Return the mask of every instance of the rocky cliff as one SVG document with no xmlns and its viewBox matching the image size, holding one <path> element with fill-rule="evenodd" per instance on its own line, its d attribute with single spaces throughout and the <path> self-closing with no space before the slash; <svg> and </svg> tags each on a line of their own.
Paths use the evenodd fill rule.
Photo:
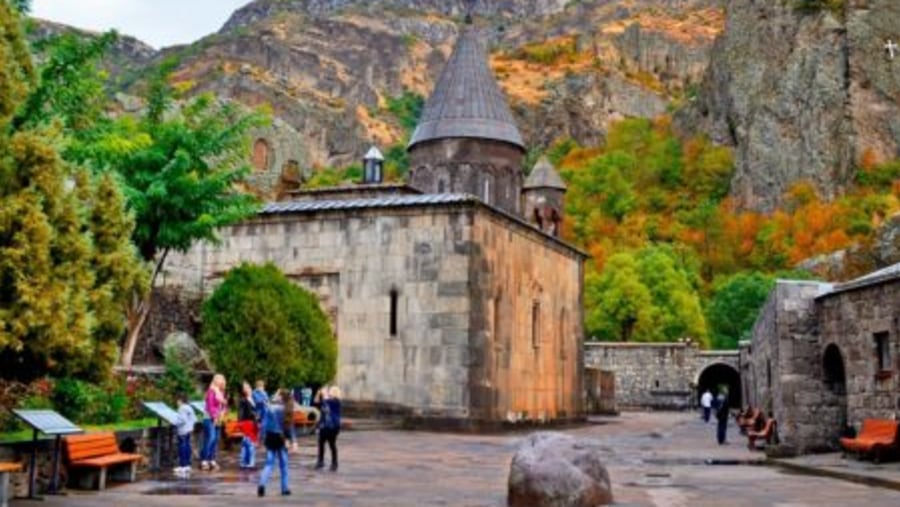
<svg viewBox="0 0 900 507">
<path fill-rule="evenodd" d="M 181 59 L 175 79 L 191 85 L 196 92 L 211 92 L 252 105 L 270 104 L 276 115 L 299 132 L 297 139 L 308 157 L 303 166 L 336 166 L 351 163 L 373 142 L 386 146 L 403 142 L 407 131 L 386 110 L 391 100 L 407 91 L 427 97 L 455 41 L 463 3 L 440 0 L 256 0 L 236 12 L 219 33 L 186 47 L 165 50 L 163 54 Z M 664 112 L 671 98 L 682 96 L 691 84 L 700 80 L 714 39 L 725 21 L 717 0 L 598 0 L 571 2 L 564 0 L 490 0 L 477 2 L 477 22 L 493 48 L 495 69 L 521 123 L 529 146 L 541 148 L 568 136 L 588 145 L 600 142 L 610 121 L 629 116 L 654 116 Z"/>
<path fill-rule="evenodd" d="M 839 8 L 798 9 L 795 2 L 762 2 L 755 0 L 733 0 L 727 3 L 727 28 L 713 50 L 710 66 L 697 101 L 680 120 L 683 127 L 708 131 L 715 141 L 735 146 L 736 172 L 731 192 L 744 207 L 771 211 L 794 182 L 811 181 L 825 198 L 841 194 L 853 180 L 857 164 L 864 156 L 870 161 L 885 161 L 900 157 L 900 53 L 892 60 L 885 48 L 887 41 L 900 39 L 900 3 L 895 0 L 848 0 Z"/>
</svg>

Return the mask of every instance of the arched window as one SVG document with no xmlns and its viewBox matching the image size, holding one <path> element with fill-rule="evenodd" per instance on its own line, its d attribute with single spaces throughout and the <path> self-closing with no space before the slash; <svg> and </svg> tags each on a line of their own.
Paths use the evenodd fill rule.
<svg viewBox="0 0 900 507">
<path fill-rule="evenodd" d="M 446 184 L 444 180 L 440 180 L 438 183 L 438 193 L 442 194 L 445 193 L 446 189 Z"/>
<path fill-rule="evenodd" d="M 282 169 L 281 180 L 287 184 L 298 185 L 303 182 L 299 163 L 295 160 L 290 160 L 285 163 Z"/>
<path fill-rule="evenodd" d="M 270 163 L 270 147 L 268 143 L 265 139 L 260 138 L 255 141 L 253 149 L 253 160 L 252 160 L 254 168 L 258 171 L 265 171 L 269 169 Z"/>
</svg>

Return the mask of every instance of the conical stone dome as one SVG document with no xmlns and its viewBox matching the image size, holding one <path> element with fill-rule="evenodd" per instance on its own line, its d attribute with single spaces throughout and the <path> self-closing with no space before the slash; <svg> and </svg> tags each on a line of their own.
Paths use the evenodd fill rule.
<svg viewBox="0 0 900 507">
<path fill-rule="evenodd" d="M 457 42 L 456 46 L 425 107 L 420 121 L 407 148 L 411 149 L 421 143 L 440 139 L 461 138 L 484 139 L 505 142 L 524 150 L 524 144 L 504 95 L 497 84 L 488 63 L 487 54 L 475 28 L 470 25 L 464 28 Z"/>
</svg>

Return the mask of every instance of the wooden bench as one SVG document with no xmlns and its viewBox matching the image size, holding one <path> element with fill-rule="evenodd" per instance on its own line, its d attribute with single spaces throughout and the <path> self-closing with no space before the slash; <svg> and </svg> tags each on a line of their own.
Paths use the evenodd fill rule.
<svg viewBox="0 0 900 507">
<path fill-rule="evenodd" d="M 244 435 L 240 428 L 239 422 L 235 420 L 230 421 L 226 421 L 224 425 L 223 432 L 223 436 L 227 443 L 233 440 L 239 440 L 243 439 Z"/>
<path fill-rule="evenodd" d="M 18 463 L 0 463 L 0 507 L 8 507 L 8 501 L 13 496 L 11 493 L 9 483 L 10 474 L 20 472 L 22 469 L 22 465 Z"/>
<path fill-rule="evenodd" d="M 876 463 L 880 463 L 887 453 L 898 450 L 898 430 L 900 425 L 897 421 L 885 419 L 864 419 L 859 435 L 855 438 L 840 438 L 841 447 L 847 452 L 861 456 L 871 456 Z"/>
<path fill-rule="evenodd" d="M 99 469 L 98 490 L 104 490 L 106 486 L 108 468 L 124 465 L 130 466 L 128 477 L 128 482 L 134 482 L 136 477 L 137 465 L 144 457 L 140 455 L 120 452 L 114 432 L 80 435 L 64 437 L 64 445 L 69 469 Z"/>
<path fill-rule="evenodd" d="M 769 418 L 766 422 L 762 429 L 758 431 L 751 429 L 747 430 L 748 444 L 748 448 L 752 451 L 757 449 L 756 445 L 759 440 L 767 444 L 775 443 L 777 436 L 777 423 L 774 418 Z"/>
</svg>

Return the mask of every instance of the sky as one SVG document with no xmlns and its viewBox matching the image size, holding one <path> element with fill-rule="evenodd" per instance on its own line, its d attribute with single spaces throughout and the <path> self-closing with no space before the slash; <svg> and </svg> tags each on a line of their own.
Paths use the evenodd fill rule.
<svg viewBox="0 0 900 507">
<path fill-rule="evenodd" d="M 217 31 L 237 8 L 247 4 L 251 0 L 32 0 L 32 16 L 93 31 L 103 31 L 115 29 L 124 35 L 131 35 L 157 48 L 192 42 L 204 36 Z"/>
</svg>

